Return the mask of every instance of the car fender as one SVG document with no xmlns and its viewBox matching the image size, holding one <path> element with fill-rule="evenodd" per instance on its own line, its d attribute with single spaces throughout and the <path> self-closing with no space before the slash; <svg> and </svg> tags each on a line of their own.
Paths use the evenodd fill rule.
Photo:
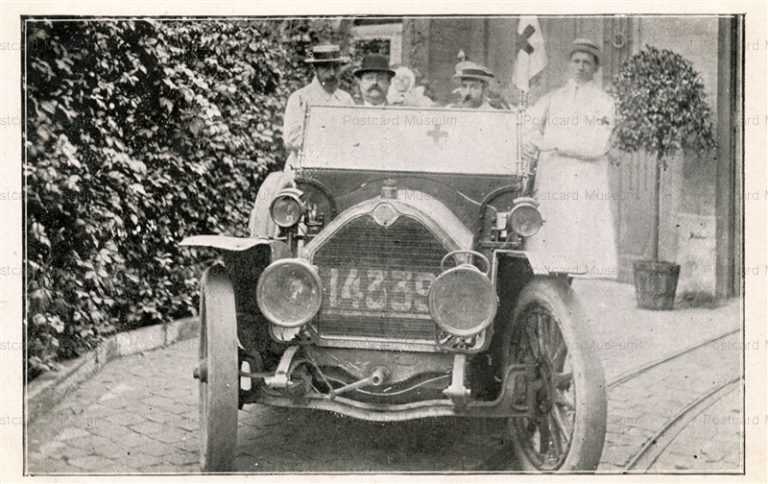
<svg viewBox="0 0 768 484">
<path fill-rule="evenodd" d="M 547 266 L 536 253 L 522 250 L 499 249 L 493 251 L 491 277 L 495 286 L 498 281 L 498 276 L 500 261 L 503 258 L 513 258 L 526 261 L 529 269 L 533 275 L 551 275 Z"/>
<path fill-rule="evenodd" d="M 260 246 L 269 249 L 271 260 L 275 260 L 291 256 L 290 250 L 285 242 L 278 240 L 264 238 L 246 237 L 239 237 L 220 235 L 196 235 L 185 238 L 178 244 L 183 247 L 200 247 L 217 249 L 227 253 L 241 253 Z"/>
</svg>

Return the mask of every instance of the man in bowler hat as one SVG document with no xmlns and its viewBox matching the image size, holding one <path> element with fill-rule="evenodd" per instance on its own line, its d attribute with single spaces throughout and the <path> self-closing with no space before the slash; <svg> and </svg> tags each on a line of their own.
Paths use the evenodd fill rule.
<svg viewBox="0 0 768 484">
<path fill-rule="evenodd" d="M 364 106 L 380 106 L 387 105 L 387 96 L 392 78 L 395 76 L 395 71 L 390 68 L 388 58 L 380 54 L 369 54 L 364 57 L 359 67 L 352 72 L 356 78 L 363 100 Z"/>
</svg>

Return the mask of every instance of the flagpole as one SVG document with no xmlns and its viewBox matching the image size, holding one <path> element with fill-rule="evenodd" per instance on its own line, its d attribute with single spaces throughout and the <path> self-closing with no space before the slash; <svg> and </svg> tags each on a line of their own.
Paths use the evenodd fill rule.
<svg viewBox="0 0 768 484">
<path fill-rule="evenodd" d="M 523 144 L 525 140 L 523 136 L 523 132 L 525 128 L 525 122 L 526 112 L 528 108 L 529 96 L 528 97 L 529 89 L 521 89 L 518 85 L 519 92 L 518 113 L 518 128 L 517 132 L 518 144 L 518 162 L 522 172 L 523 189 L 527 191 L 530 174 L 530 168 L 523 155 Z M 528 75 L 530 70 L 530 64 L 527 59 L 525 63 L 525 84 L 527 88 L 530 88 Z"/>
<path fill-rule="evenodd" d="M 524 83 L 520 83 L 525 86 L 525 89 L 521 89 L 521 95 L 520 104 L 523 109 L 528 109 L 528 93 L 530 89 L 530 67 L 531 61 L 529 56 L 525 59 L 524 66 L 525 74 L 524 78 Z"/>
<path fill-rule="evenodd" d="M 518 143 L 518 159 L 524 191 L 528 195 L 532 194 L 536 167 L 538 160 L 527 160 L 523 155 L 524 132 L 528 127 L 529 121 L 527 113 L 529 102 L 530 85 L 531 77 L 536 75 L 543 70 L 546 63 L 546 51 L 541 29 L 537 17 L 533 16 L 520 16 L 518 21 L 517 34 L 517 39 L 515 43 L 517 57 L 514 73 L 514 83 L 519 90 L 518 103 L 518 128 L 517 133 Z"/>
</svg>

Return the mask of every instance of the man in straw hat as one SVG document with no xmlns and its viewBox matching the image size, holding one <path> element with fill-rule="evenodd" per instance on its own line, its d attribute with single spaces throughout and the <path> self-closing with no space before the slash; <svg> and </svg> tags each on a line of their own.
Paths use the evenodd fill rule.
<svg viewBox="0 0 768 484">
<path fill-rule="evenodd" d="M 607 153 L 610 147 L 610 138 L 614 123 L 614 105 L 612 99 L 595 83 L 594 76 L 600 64 L 600 49 L 589 39 L 575 39 L 571 45 L 569 56 L 569 79 L 564 86 L 545 95 L 528 111 L 526 118 L 530 129 L 523 147 L 523 155 L 530 160 L 538 159 L 535 182 L 542 215 L 547 222 L 537 234 L 528 240 L 527 250 L 539 251 L 549 259 L 552 271 L 595 277 L 615 278 L 618 265 L 608 172 Z"/>
<path fill-rule="evenodd" d="M 392 78 L 395 76 L 395 71 L 390 68 L 388 58 L 380 54 L 369 54 L 364 57 L 359 67 L 352 72 L 357 79 L 364 106 L 379 106 L 388 105 L 387 96 Z"/>
<path fill-rule="evenodd" d="M 291 94 L 286 105 L 283 128 L 283 140 L 286 147 L 293 153 L 300 148 L 305 111 L 308 105 L 350 105 L 354 104 L 351 96 L 346 92 L 338 88 L 341 66 L 349 62 L 349 57 L 341 56 L 339 46 L 334 44 L 320 44 L 312 48 L 312 56 L 304 61 L 314 66 L 315 75 L 311 83 Z"/>
<path fill-rule="evenodd" d="M 487 99 L 489 81 L 494 78 L 494 74 L 486 67 L 480 64 L 469 61 L 461 61 L 456 66 L 453 78 L 459 82 L 458 92 L 460 97 L 459 103 L 454 104 L 448 107 L 459 108 L 494 109 Z"/>
</svg>

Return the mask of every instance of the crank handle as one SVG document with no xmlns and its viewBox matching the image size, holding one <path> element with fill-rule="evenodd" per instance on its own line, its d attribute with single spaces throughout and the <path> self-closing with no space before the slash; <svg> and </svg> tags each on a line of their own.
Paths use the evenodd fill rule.
<svg viewBox="0 0 768 484">
<path fill-rule="evenodd" d="M 385 367 L 377 367 L 369 376 L 357 381 L 341 387 L 337 389 L 331 389 L 329 396 L 331 400 L 337 395 L 348 392 L 367 386 L 373 386 L 377 387 L 383 384 L 389 376 L 390 374 L 389 370 Z"/>
</svg>

